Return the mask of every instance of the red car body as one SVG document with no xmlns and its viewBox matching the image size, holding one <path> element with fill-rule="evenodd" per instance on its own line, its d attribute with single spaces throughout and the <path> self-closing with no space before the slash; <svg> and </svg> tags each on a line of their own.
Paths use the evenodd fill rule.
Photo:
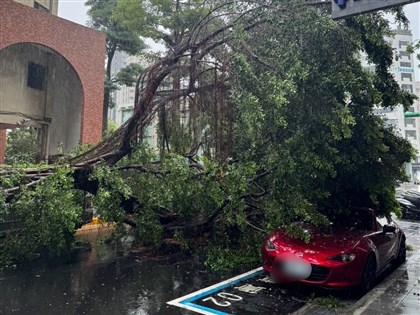
<svg viewBox="0 0 420 315">
<path fill-rule="evenodd" d="M 345 227 L 333 223 L 330 227 L 321 229 L 306 225 L 302 225 L 311 235 L 310 243 L 306 243 L 302 240 L 287 236 L 285 228 L 279 228 L 267 236 L 264 241 L 262 250 L 263 268 L 275 278 L 280 281 L 286 279 L 280 263 L 278 259 L 281 255 L 286 254 L 295 256 L 311 265 L 310 276 L 296 281 L 334 288 L 353 287 L 361 284 L 363 277 L 366 277 L 366 272 L 368 257 L 370 257 L 373 280 L 393 262 L 402 263 L 405 259 L 405 236 L 401 229 L 390 219 L 377 219 L 373 210 L 367 208 L 352 210 L 352 214 L 345 223 Z M 366 291 L 372 288 L 367 286 Z"/>
</svg>

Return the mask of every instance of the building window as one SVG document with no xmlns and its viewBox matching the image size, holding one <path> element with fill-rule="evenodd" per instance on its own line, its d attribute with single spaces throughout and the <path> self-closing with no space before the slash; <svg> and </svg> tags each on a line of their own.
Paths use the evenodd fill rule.
<svg viewBox="0 0 420 315">
<path fill-rule="evenodd" d="M 28 67 L 28 73 L 27 86 L 32 88 L 35 89 L 42 91 L 44 90 L 44 83 L 45 79 L 46 69 L 44 66 L 31 62 L 29 62 Z"/>
<path fill-rule="evenodd" d="M 410 59 L 411 61 L 411 55 L 405 51 L 399 51 L 399 56 L 402 57 L 407 57 L 409 61 Z"/>
<path fill-rule="evenodd" d="M 39 3 L 35 1 L 34 4 L 34 8 L 40 11 L 48 13 L 50 12 L 50 10 Z"/>
<path fill-rule="evenodd" d="M 377 108 L 373 109 L 373 111 L 375 115 L 382 115 L 384 114 L 393 112 L 393 110 L 389 108 L 385 108 L 379 107 L 381 108 Z"/>
<path fill-rule="evenodd" d="M 410 130 L 406 130 L 405 133 L 405 138 L 407 139 L 411 138 L 413 139 L 417 139 L 416 132 L 417 131 Z"/>
<path fill-rule="evenodd" d="M 411 73 L 401 73 L 401 80 L 404 81 L 404 79 L 408 79 L 411 83 L 413 81 L 413 77 Z"/>
<path fill-rule="evenodd" d="M 414 112 L 415 111 L 414 106 L 410 106 L 408 110 L 408 112 Z"/>
<path fill-rule="evenodd" d="M 130 109 L 122 109 L 121 112 L 121 124 L 123 124 L 132 116 L 134 109 L 132 108 L 128 108 Z"/>
<path fill-rule="evenodd" d="M 400 49 L 408 45 L 410 43 L 407 41 L 399 41 L 399 47 Z"/>
<path fill-rule="evenodd" d="M 410 62 L 401 62 L 400 65 L 402 67 L 407 67 L 411 68 L 412 67 L 412 63 Z"/>
<path fill-rule="evenodd" d="M 396 127 L 398 124 L 398 120 L 396 119 L 385 119 L 385 121 L 384 121 L 386 125 L 386 126 L 391 127 Z"/>
<path fill-rule="evenodd" d="M 412 93 L 413 91 L 413 86 L 410 84 L 402 84 L 401 86 L 403 90 L 407 91 Z"/>
<path fill-rule="evenodd" d="M 413 118 L 405 118 L 405 127 L 411 127 L 415 128 L 416 126 L 416 120 Z"/>
</svg>

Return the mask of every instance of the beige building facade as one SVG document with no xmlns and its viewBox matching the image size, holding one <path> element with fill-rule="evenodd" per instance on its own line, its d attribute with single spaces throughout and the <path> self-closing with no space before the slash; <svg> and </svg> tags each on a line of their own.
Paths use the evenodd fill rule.
<svg viewBox="0 0 420 315">
<path fill-rule="evenodd" d="M 37 9 L 41 11 L 50 13 L 56 15 L 57 15 L 58 11 L 58 4 L 59 0 L 14 0 L 14 1 Z"/>
<path fill-rule="evenodd" d="M 416 152 L 416 159 L 406 165 L 406 172 L 412 181 L 417 181 L 420 177 L 420 123 L 419 118 L 404 116 L 404 107 L 401 105 L 392 109 L 379 108 L 378 113 L 385 118 L 387 124 L 394 126 L 396 132 L 411 143 Z M 411 93 L 415 93 L 415 56 L 407 51 L 407 47 L 413 42 L 413 36 L 411 30 L 400 29 L 396 29 L 394 37 L 390 40 L 395 53 L 393 66 L 390 68 L 391 72 L 401 88 Z M 408 110 L 408 112 L 420 112 L 420 104 L 416 101 Z"/>
</svg>

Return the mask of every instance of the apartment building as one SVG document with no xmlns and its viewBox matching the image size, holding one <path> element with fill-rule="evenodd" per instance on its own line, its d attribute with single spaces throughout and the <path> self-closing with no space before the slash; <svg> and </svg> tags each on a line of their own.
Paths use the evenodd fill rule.
<svg viewBox="0 0 420 315">
<path fill-rule="evenodd" d="M 120 85 L 118 90 L 114 91 L 112 95 L 112 99 L 115 106 L 110 114 L 110 116 L 116 123 L 119 126 L 126 122 L 132 115 L 134 111 L 135 90 L 135 86 Z M 136 56 L 130 56 L 124 52 L 116 52 L 112 63 L 111 70 L 111 74 L 115 77 L 120 70 L 125 67 L 132 63 L 140 63 L 141 59 Z"/>
<path fill-rule="evenodd" d="M 384 118 L 386 123 L 395 127 L 395 131 L 401 136 L 410 141 L 410 142 L 417 152 L 417 158 L 406 166 L 407 175 L 413 180 L 420 176 L 420 122 L 419 118 L 408 117 L 404 117 L 404 110 L 402 105 L 401 105 L 392 110 L 384 108 L 377 108 L 376 113 Z M 396 29 L 394 38 L 391 38 L 392 46 L 395 52 L 394 62 L 391 68 L 391 72 L 401 88 L 412 93 L 415 93 L 415 83 L 414 56 L 407 52 L 407 47 L 413 40 L 412 32 L 410 30 Z M 420 112 L 420 106 L 419 102 L 415 102 L 408 110 L 410 112 Z"/>
<path fill-rule="evenodd" d="M 413 178 L 416 182 L 420 182 L 420 160 L 419 155 L 418 153 L 416 159 L 412 164 L 412 168 Z M 415 108 L 417 112 L 420 112 L 420 80 L 415 82 L 414 81 L 413 87 L 414 85 L 414 89 L 413 93 L 417 96 L 418 99 L 415 102 L 413 107 Z M 417 118 L 417 124 L 420 125 L 420 118 Z M 420 79 L 419 77 L 415 80 Z"/>
<path fill-rule="evenodd" d="M 109 118 L 112 119 L 119 127 L 123 124 L 133 115 L 135 104 L 135 86 L 120 85 L 118 89 L 112 93 L 112 100 L 115 106 L 109 110 Z M 139 56 L 131 56 L 124 52 L 118 51 L 114 56 L 111 67 L 111 74 L 114 78 L 120 70 L 132 63 L 143 64 L 145 63 Z M 158 140 L 156 125 L 156 120 L 153 120 L 151 125 L 147 128 L 145 137 L 150 147 L 156 148 Z"/>
</svg>

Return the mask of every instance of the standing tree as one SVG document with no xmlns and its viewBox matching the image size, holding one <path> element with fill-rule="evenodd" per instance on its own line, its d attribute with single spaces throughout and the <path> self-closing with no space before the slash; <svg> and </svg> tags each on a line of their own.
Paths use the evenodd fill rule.
<svg viewBox="0 0 420 315">
<path fill-rule="evenodd" d="M 113 19 L 113 15 L 115 11 L 117 3 L 117 0 L 88 0 L 85 5 L 90 6 L 88 13 L 91 19 L 92 26 L 96 29 L 106 32 L 106 67 L 104 87 L 103 116 L 103 133 L 108 129 L 108 109 L 112 107 L 111 98 L 111 93 L 118 88 L 116 82 L 111 74 L 111 66 L 116 51 L 124 51 L 131 55 L 133 55 L 141 51 L 145 46 L 138 33 L 129 29 L 121 23 Z"/>
</svg>

